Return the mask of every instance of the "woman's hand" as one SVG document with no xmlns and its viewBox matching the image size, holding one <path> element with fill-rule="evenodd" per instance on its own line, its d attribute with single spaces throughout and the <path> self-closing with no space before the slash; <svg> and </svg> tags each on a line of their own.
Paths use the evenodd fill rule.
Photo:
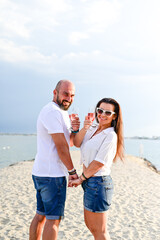
<svg viewBox="0 0 160 240">
<path fill-rule="evenodd" d="M 91 119 L 87 116 L 86 115 L 84 122 L 84 129 L 87 131 L 92 124 L 92 120 L 89 120 Z"/>
<path fill-rule="evenodd" d="M 88 129 L 92 124 L 92 121 L 88 118 L 90 117 L 86 116 L 84 121 L 84 125 L 83 128 L 77 133 L 73 135 L 75 135 L 73 139 L 73 143 L 76 147 L 80 147 L 84 138 L 85 135 Z"/>
</svg>

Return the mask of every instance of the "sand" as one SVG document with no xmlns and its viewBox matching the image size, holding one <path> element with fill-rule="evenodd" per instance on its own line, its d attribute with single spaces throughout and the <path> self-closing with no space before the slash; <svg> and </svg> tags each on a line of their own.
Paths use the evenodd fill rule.
<svg viewBox="0 0 160 240">
<path fill-rule="evenodd" d="M 114 195 L 112 205 L 109 211 L 108 227 L 110 234 L 112 240 L 160 240 L 160 175 L 147 167 L 144 161 L 135 157 L 127 156 L 124 163 L 118 161 L 112 168 L 112 176 L 114 183 Z M 36 204 L 35 200 L 35 192 L 32 181 L 31 174 L 33 163 L 31 160 L 26 162 L 21 162 L 15 165 L 0 170 L 0 240 L 27 240 L 29 237 L 29 225 L 35 213 L 35 208 Z M 61 223 L 58 238 L 60 240 L 67 240 L 71 239 L 76 240 L 89 240 L 93 238 L 84 223 L 83 216 L 83 192 L 81 187 L 76 188 L 68 188 L 65 212 L 65 218 Z M 81 172 L 81 166 L 79 166 L 80 151 L 72 151 L 71 154 L 79 175 Z"/>
</svg>

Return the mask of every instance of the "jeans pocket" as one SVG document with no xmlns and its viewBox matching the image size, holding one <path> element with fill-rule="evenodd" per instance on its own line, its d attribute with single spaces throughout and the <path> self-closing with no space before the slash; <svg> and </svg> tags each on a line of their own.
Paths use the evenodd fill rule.
<svg viewBox="0 0 160 240">
<path fill-rule="evenodd" d="M 89 189 L 96 191 L 97 189 L 97 183 L 92 181 L 88 181 L 86 184 L 86 187 Z"/>
<path fill-rule="evenodd" d="M 35 188 L 38 190 L 40 190 L 45 186 L 49 184 L 50 180 L 48 177 L 41 177 L 33 176 L 33 180 L 35 185 Z"/>
<path fill-rule="evenodd" d="M 66 178 L 64 177 L 57 177 L 56 180 L 56 185 L 58 189 L 60 189 L 64 187 L 64 184 L 66 187 Z"/>
<path fill-rule="evenodd" d="M 106 189 L 113 189 L 113 183 L 112 178 L 104 178 L 102 182 L 98 182 L 98 185 L 104 186 Z"/>
<path fill-rule="evenodd" d="M 112 205 L 111 204 L 113 193 L 113 185 L 112 188 L 109 188 L 109 187 L 105 189 L 106 193 L 106 197 L 107 203 L 108 205 Z"/>
</svg>

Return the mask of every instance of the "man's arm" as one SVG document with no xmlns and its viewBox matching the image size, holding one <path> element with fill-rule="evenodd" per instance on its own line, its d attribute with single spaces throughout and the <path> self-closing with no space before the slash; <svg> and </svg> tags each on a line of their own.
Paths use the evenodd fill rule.
<svg viewBox="0 0 160 240">
<path fill-rule="evenodd" d="M 69 170 L 73 169 L 73 165 L 71 157 L 69 151 L 69 147 L 65 137 L 63 133 L 54 133 L 56 134 L 51 134 L 52 138 L 54 142 L 59 156 L 61 160 L 64 164 L 68 170 Z"/>
</svg>

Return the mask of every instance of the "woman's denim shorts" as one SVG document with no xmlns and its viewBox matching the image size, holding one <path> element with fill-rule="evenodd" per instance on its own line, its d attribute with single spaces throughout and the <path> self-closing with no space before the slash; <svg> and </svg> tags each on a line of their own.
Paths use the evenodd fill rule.
<svg viewBox="0 0 160 240">
<path fill-rule="evenodd" d="M 33 180 L 37 194 L 37 213 L 41 215 L 45 215 L 47 219 L 60 219 L 64 217 L 64 211 L 66 196 L 66 177 L 40 177 L 32 175 Z"/>
<path fill-rule="evenodd" d="M 103 212 L 108 210 L 111 204 L 112 197 L 113 193 L 113 184 L 111 176 L 99 176 L 97 177 L 92 177 L 86 180 L 82 183 L 82 187 L 84 191 L 84 198 L 83 200 L 84 204 L 84 208 L 89 211 L 98 213 Z"/>
</svg>

